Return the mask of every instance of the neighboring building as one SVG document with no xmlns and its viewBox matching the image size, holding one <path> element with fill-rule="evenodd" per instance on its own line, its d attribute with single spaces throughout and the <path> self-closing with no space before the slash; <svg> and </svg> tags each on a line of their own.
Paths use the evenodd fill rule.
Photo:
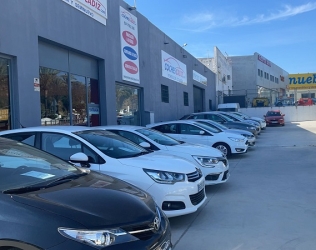
<svg viewBox="0 0 316 250">
<path fill-rule="evenodd" d="M 293 97 L 295 101 L 299 100 L 301 98 L 315 98 L 316 90 L 316 73 L 303 73 L 301 74 L 290 74 L 289 77 L 289 81 L 288 90 L 289 96 Z"/>
<path fill-rule="evenodd" d="M 228 57 L 223 55 L 219 49 L 215 46 L 214 49 L 214 58 L 199 58 L 197 59 L 210 69 L 216 74 L 216 97 L 217 95 L 216 102 L 217 100 L 216 106 L 217 108 L 217 104 L 222 103 L 223 103 L 223 98 L 225 95 L 229 95 L 233 94 L 232 83 L 232 67 L 231 62 L 228 58 Z"/>
<path fill-rule="evenodd" d="M 233 86 L 234 94 L 239 95 L 245 95 L 248 107 L 252 105 L 252 100 L 257 97 L 266 98 L 270 101 L 270 105 L 274 105 L 277 98 L 282 98 L 286 95 L 286 91 L 288 83 L 288 72 L 281 68 L 258 53 L 254 53 L 254 55 L 244 56 L 233 56 L 228 58 L 231 59 L 233 71 Z"/>
<path fill-rule="evenodd" d="M 218 94 L 217 103 L 239 102 L 241 107 L 247 107 L 252 106 L 254 98 L 266 99 L 266 103 L 273 106 L 277 99 L 285 97 L 288 83 L 288 72 L 268 60 L 258 53 L 254 53 L 254 55 L 244 56 L 229 56 L 225 57 L 215 46 L 214 53 L 214 58 L 200 58 L 199 60 L 212 70 L 213 72 L 217 74 L 216 81 L 217 81 L 216 88 Z M 226 76 L 226 84 L 218 79 L 222 79 L 224 73 Z M 227 81 L 229 76 L 230 81 Z"/>
<path fill-rule="evenodd" d="M 145 125 L 151 122 L 177 119 L 187 113 L 214 109 L 216 97 L 215 84 L 215 74 L 151 23 L 133 8 L 121 0 L 112 1 L 102 0 L 87 1 L 81 0 L 24 0 L 22 1 L 0 1 L 0 8 L 2 12 L 0 16 L 0 95 L 0 129 L 56 124 L 72 125 L 76 124 L 103 125 L 119 123 Z"/>
</svg>

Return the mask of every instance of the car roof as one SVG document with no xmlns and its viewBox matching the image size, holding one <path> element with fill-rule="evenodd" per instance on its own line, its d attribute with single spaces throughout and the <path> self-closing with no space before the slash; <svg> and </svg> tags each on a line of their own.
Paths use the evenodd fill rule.
<svg viewBox="0 0 316 250">
<path fill-rule="evenodd" d="M 177 123 L 177 124 L 181 123 L 192 124 L 196 124 L 196 123 L 195 119 L 191 120 L 177 120 L 169 121 L 154 123 L 146 125 L 149 126 L 157 126 L 166 124 Z"/>
<path fill-rule="evenodd" d="M 99 129 L 119 129 L 123 130 L 134 131 L 140 129 L 149 129 L 143 126 L 131 125 L 107 125 L 105 126 L 97 126 L 92 128 Z"/>
<path fill-rule="evenodd" d="M 81 131 L 86 130 L 94 130 L 93 127 L 77 126 L 37 126 L 35 127 L 31 127 L 16 129 L 9 130 L 0 132 L 1 135 L 1 133 L 5 134 L 9 133 L 28 132 L 32 132 L 36 131 L 43 132 L 65 132 L 65 131 L 69 133 Z"/>
</svg>

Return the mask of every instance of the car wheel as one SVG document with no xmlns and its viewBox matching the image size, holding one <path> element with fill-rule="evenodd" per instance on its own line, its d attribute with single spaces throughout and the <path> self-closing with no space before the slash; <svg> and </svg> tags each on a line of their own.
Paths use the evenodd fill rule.
<svg viewBox="0 0 316 250">
<path fill-rule="evenodd" d="M 213 145 L 213 147 L 221 151 L 226 157 L 229 156 L 230 156 L 231 152 L 231 150 L 229 146 L 227 144 L 223 143 L 217 143 Z"/>
</svg>

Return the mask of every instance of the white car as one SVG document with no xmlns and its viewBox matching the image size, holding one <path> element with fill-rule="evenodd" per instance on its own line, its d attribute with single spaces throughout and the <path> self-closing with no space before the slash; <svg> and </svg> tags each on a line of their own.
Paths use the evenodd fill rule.
<svg viewBox="0 0 316 250">
<path fill-rule="evenodd" d="M 194 144 L 178 141 L 171 137 L 156 130 L 140 126 L 124 125 L 115 125 L 111 126 L 105 126 L 93 127 L 99 129 L 99 128 L 107 130 L 122 136 L 147 149 L 155 151 L 161 151 L 168 154 L 182 157 L 196 164 L 201 170 L 205 178 L 205 185 L 211 185 L 223 183 L 227 181 L 229 177 L 229 164 L 227 159 L 220 150 L 201 144 Z"/>
<path fill-rule="evenodd" d="M 226 132 L 238 134 L 243 136 L 247 138 L 248 142 L 248 144 L 250 147 L 255 146 L 256 142 L 256 137 L 250 132 L 246 130 L 238 129 L 230 129 L 227 127 L 226 126 L 214 121 L 205 119 L 195 119 L 195 121 L 203 123 L 210 126 L 214 129 L 216 129 L 220 132 Z"/>
<path fill-rule="evenodd" d="M 175 121 L 169 121 L 146 125 L 146 127 L 153 128 L 174 138 L 177 140 L 192 143 L 205 144 L 211 146 L 220 150 L 226 156 L 233 154 L 239 154 L 246 153 L 248 149 L 248 144 L 247 139 L 243 136 L 227 132 L 219 132 L 210 128 L 211 127 L 193 120 L 177 120 Z"/>
<path fill-rule="evenodd" d="M 56 126 L 48 127 L 44 126 L 40 127 L 27 128 L 4 131 L 0 132 L 0 136 L 16 140 L 30 145 L 48 152 L 63 159 L 88 167 L 93 170 L 100 171 L 130 183 L 148 192 L 162 209 L 168 217 L 178 216 L 195 212 L 206 200 L 205 189 L 205 179 L 200 169 L 194 164 L 186 159 L 159 152 L 153 152 L 146 150 L 121 136 L 108 131 L 80 126 Z M 104 181 L 98 185 L 108 185 Z"/>
</svg>

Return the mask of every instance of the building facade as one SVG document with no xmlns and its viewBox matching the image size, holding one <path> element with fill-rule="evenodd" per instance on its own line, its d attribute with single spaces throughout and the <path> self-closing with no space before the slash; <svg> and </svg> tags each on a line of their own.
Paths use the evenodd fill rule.
<svg viewBox="0 0 316 250">
<path fill-rule="evenodd" d="M 228 58 L 232 61 L 233 81 L 233 89 L 235 95 L 245 95 L 246 101 L 246 106 L 253 106 L 255 98 L 265 98 L 269 101 L 269 106 L 273 106 L 278 98 L 283 98 L 286 94 L 287 87 L 289 80 L 289 76 L 288 72 L 283 69 L 256 52 L 254 55 L 244 56 L 233 56 Z"/>
<path fill-rule="evenodd" d="M 212 109 L 215 104 L 216 93 L 215 88 L 215 74 L 150 22 L 133 8 L 121 0 L 114 1 L 98 0 L 91 1 L 79 0 L 35 0 L 13 1 L 6 0 L 0 2 L 0 8 L 3 13 L 0 17 L 0 29 L 1 33 L 0 42 L 0 129 L 5 129 L 43 125 L 84 125 L 131 124 L 144 125 L 151 122 L 176 119 L 187 113 Z"/>
<path fill-rule="evenodd" d="M 212 58 L 199 58 L 199 62 L 200 61 L 216 74 L 216 80 L 215 78 L 216 86 L 216 103 L 217 105 L 224 102 L 224 96 L 233 94 L 232 81 L 233 83 L 232 76 L 232 69 L 231 60 L 226 56 L 215 46 L 214 49 L 214 57 Z"/>
<path fill-rule="evenodd" d="M 262 100 L 266 100 L 263 105 L 268 106 L 274 105 L 278 99 L 281 99 L 287 96 L 287 89 L 289 82 L 289 75 L 286 71 L 257 53 L 247 56 L 224 56 L 215 46 L 214 51 L 214 58 L 200 58 L 199 60 L 213 71 L 216 75 L 216 81 L 217 103 L 238 102 L 240 103 L 241 107 L 249 107 L 253 106 L 256 100 L 262 102 Z"/>
</svg>

